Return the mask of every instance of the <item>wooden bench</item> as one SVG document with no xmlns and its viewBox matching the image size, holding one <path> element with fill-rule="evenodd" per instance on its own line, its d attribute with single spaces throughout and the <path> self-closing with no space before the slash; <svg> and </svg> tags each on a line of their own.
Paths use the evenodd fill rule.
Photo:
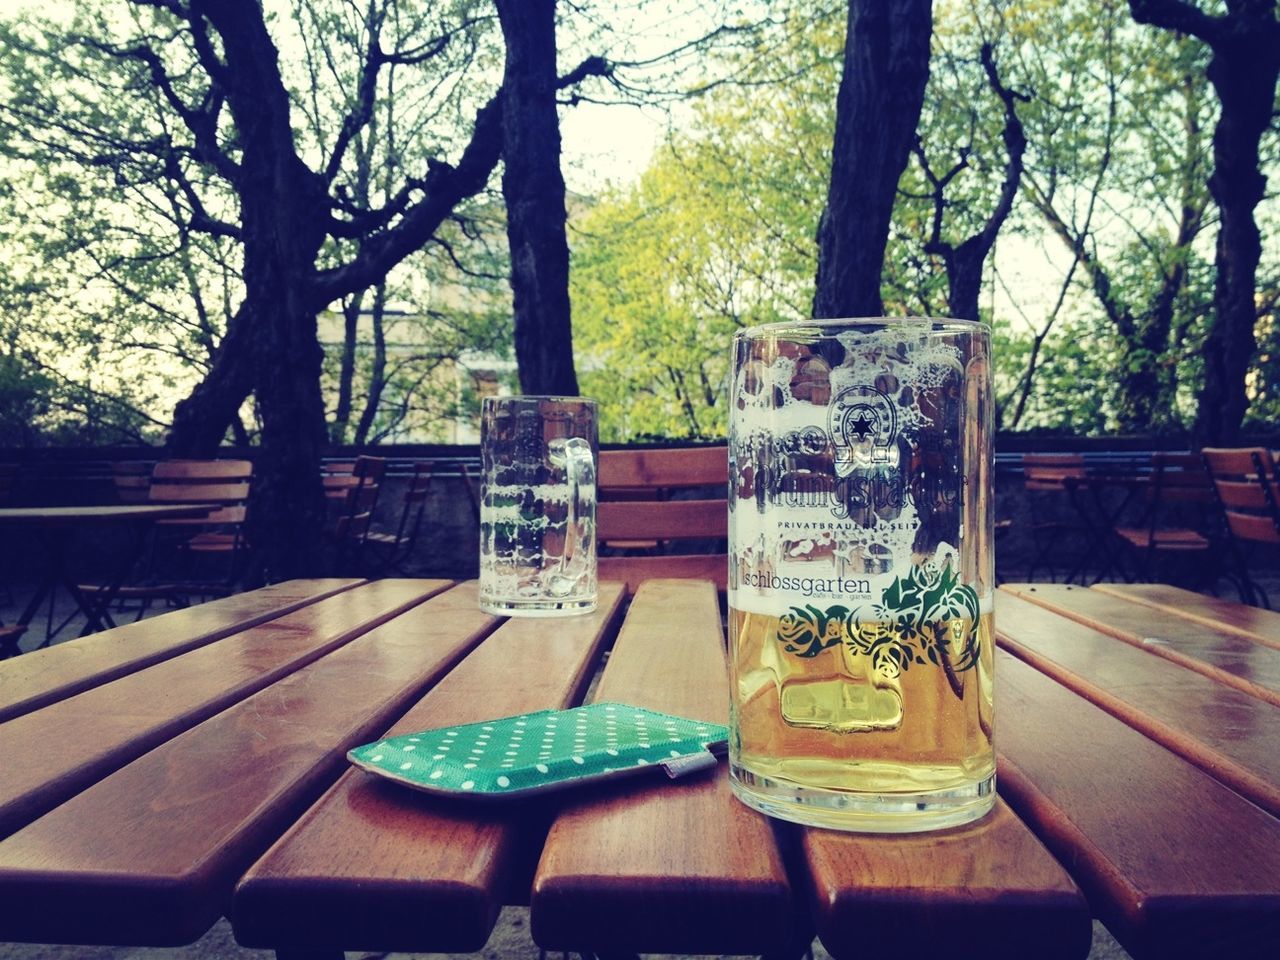
<svg viewBox="0 0 1280 960">
<path fill-rule="evenodd" d="M 727 449 L 721 446 L 605 451 L 599 455 L 597 529 L 602 555 L 599 562 L 600 578 L 624 582 L 633 592 L 649 578 L 709 579 L 723 591 L 727 586 L 728 560 L 724 545 L 727 537 Z M 693 552 L 690 541 L 716 542 L 720 547 L 710 552 Z M 694 491 L 701 499 L 680 499 L 681 492 Z M 617 555 L 608 555 L 611 547 Z"/>
</svg>

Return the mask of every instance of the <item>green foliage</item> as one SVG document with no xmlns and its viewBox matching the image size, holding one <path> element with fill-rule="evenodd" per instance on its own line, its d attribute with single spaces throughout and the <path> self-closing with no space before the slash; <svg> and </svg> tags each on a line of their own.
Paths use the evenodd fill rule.
<svg viewBox="0 0 1280 960">
<path fill-rule="evenodd" d="M 958 245 L 982 229 L 1006 176 L 1003 107 L 980 64 L 980 47 L 989 43 L 1001 82 L 1021 98 L 1016 107 L 1029 141 L 1022 187 L 986 271 L 981 313 L 994 327 L 998 417 L 1005 429 L 1083 433 L 1182 431 L 1194 416 L 1202 369 L 1200 349 L 1212 316 L 1214 211 L 1207 192 L 1215 102 L 1205 77 L 1206 53 L 1196 42 L 1133 25 L 1124 0 L 1020 0 L 1010 3 L 936 3 L 934 52 L 920 131 L 920 148 L 902 177 L 885 263 L 883 297 L 890 313 L 947 315 L 948 280 L 934 244 Z M 814 271 L 813 236 L 825 194 L 843 28 L 843 8 L 811 1 L 780 5 L 775 74 L 761 73 L 754 87 L 717 89 L 699 105 L 693 126 L 669 139 L 637 186 L 605 197 L 574 221 L 575 333 L 584 389 L 601 400 L 606 438 L 717 436 L 724 430 L 721 388 L 728 337 L 737 326 L 807 315 Z M 1255 420 L 1279 409 L 1280 335 L 1263 323 L 1259 367 L 1251 379 Z M 1264 243 L 1263 303 L 1280 287 L 1279 248 Z M 1266 235 L 1275 235 L 1278 203 L 1270 198 L 1259 215 Z M 940 209 L 930 178 L 948 177 Z M 1279 147 L 1273 130 L 1266 164 L 1275 171 Z M 792 18 L 813 26 L 790 32 Z"/>
<path fill-rule="evenodd" d="M 635 187 L 607 195 L 571 220 L 572 277 L 575 348 L 583 391 L 601 402 L 601 438 L 613 442 L 648 436 L 702 438 L 723 437 L 728 426 L 724 399 L 731 334 L 741 327 L 808 315 L 816 266 L 815 230 L 825 197 L 843 18 L 829 14 L 816 20 L 787 19 L 766 42 L 773 43 L 775 80 L 764 87 L 724 86 L 698 103 L 690 131 L 670 137 Z"/>
<path fill-rule="evenodd" d="M 1002 83 L 1023 97 L 1017 108 L 1029 141 L 1023 186 L 986 269 L 981 311 L 994 330 L 998 416 L 1006 429 L 1092 434 L 1118 430 L 1181 431 L 1194 415 L 1212 309 L 1215 212 L 1207 192 L 1215 107 L 1202 44 L 1132 23 L 1125 0 L 937 0 L 932 68 L 916 153 L 902 177 L 885 266 L 883 296 L 892 313 L 948 314 L 948 281 L 937 245 L 957 245 L 983 227 L 1006 173 L 1002 107 L 981 66 L 980 49 L 989 43 Z M 98 0 L 49 16 L 6 15 L 0 22 L 0 392 L 3 442 L 160 440 L 173 405 L 205 373 L 242 296 L 240 243 L 207 225 L 239 221 L 234 195 L 197 148 L 143 61 L 124 52 L 137 39 L 161 49 L 177 98 L 199 102 L 198 55 L 164 10 Z M 638 182 L 570 203 L 574 332 L 581 390 L 600 400 L 602 440 L 723 437 L 730 337 L 743 326 L 808 316 L 816 266 L 815 233 L 826 195 L 847 6 L 837 0 L 781 0 L 767 5 L 767 21 L 702 57 L 707 77 L 732 76 L 734 83 L 700 83 L 684 61 L 664 96 L 701 92 Z M 327 155 L 360 97 L 360 59 L 376 30 L 381 50 L 423 50 L 444 33 L 451 38 L 433 57 L 390 64 L 379 75 L 371 122 L 359 129 L 333 184 L 356 206 L 379 206 L 437 157 L 456 158 L 503 55 L 488 0 L 351 4 L 330 0 L 275 0 L 266 6 L 293 101 L 296 133 L 311 163 Z M 375 334 L 373 291 L 364 292 L 345 413 L 341 336 L 327 336 L 326 385 L 334 439 L 453 439 L 493 380 L 512 386 L 510 300 L 501 205 L 492 193 L 467 206 L 440 237 L 386 278 L 380 332 Z M 1257 212 L 1264 240 L 1259 277 L 1258 356 L 1248 382 L 1251 424 L 1269 428 L 1280 416 L 1280 244 L 1280 202 L 1273 191 Z M 592 53 L 624 13 L 604 1 L 561 9 L 574 55 Z M 590 95 L 637 93 L 635 61 L 620 68 L 626 83 L 596 80 Z M 1263 143 L 1263 171 L 1272 182 L 1280 172 L 1280 130 L 1275 123 Z M 734 25 L 760 11 L 713 4 L 703 26 Z M 320 266 L 351 260 L 361 240 L 330 241 Z M 233 161 L 239 154 L 232 122 L 223 114 L 218 140 Z M 950 174 L 940 208 L 930 178 Z"/>
</svg>

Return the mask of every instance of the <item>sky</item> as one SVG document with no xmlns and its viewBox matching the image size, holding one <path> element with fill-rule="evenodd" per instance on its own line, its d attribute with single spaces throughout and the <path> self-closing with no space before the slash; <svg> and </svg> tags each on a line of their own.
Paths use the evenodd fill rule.
<svg viewBox="0 0 1280 960">
<path fill-rule="evenodd" d="M 562 158 L 567 188 L 580 193 L 592 193 L 609 184 L 616 186 L 637 180 L 671 126 L 679 127 L 691 114 L 688 102 L 676 101 L 668 108 L 652 105 L 580 103 L 561 111 Z M 561 74 L 568 72 L 586 56 L 602 54 L 614 61 L 647 61 L 661 58 L 721 24 L 723 0 L 599 0 L 593 8 L 601 12 L 592 16 L 592 4 L 579 4 L 585 11 L 579 20 L 566 20 L 559 33 Z M 695 55 L 674 61 L 677 84 L 703 78 L 705 59 Z M 629 79 L 652 79 L 663 67 L 655 65 L 654 72 L 628 73 Z M 753 0 L 734 5 L 743 9 L 768 6 Z"/>
<path fill-rule="evenodd" d="M 595 194 L 608 185 L 618 186 L 637 180 L 665 135 L 670 119 L 664 111 L 627 105 L 604 105 L 584 103 L 563 110 L 561 117 L 563 171 L 567 189 L 581 194 Z"/>
</svg>

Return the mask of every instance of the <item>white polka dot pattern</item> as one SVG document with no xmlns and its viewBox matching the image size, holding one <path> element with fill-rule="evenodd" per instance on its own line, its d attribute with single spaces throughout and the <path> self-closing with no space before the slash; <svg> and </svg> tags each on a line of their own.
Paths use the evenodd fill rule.
<svg viewBox="0 0 1280 960">
<path fill-rule="evenodd" d="M 670 760 L 699 754 L 709 746 L 727 740 L 727 728 L 615 703 L 599 703 L 564 711 L 540 711 L 477 724 L 423 731 L 354 748 L 348 755 L 352 762 L 369 771 L 424 790 L 500 796 L 511 796 L 543 791 L 606 776 L 623 776 Z"/>
</svg>

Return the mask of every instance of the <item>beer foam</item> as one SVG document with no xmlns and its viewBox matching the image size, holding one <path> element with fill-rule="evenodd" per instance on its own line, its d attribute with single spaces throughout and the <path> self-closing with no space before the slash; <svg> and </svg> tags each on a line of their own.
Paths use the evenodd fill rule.
<svg viewBox="0 0 1280 960">
<path fill-rule="evenodd" d="M 749 570 L 783 578 L 874 580 L 923 562 L 960 562 L 962 552 L 948 544 L 915 544 L 923 518 L 912 498 L 899 492 L 908 481 L 901 468 L 902 443 L 913 451 L 925 431 L 958 428 L 958 424 L 936 424 L 922 399 L 964 380 L 962 352 L 951 338 L 937 335 L 930 324 L 903 323 L 874 330 L 848 330 L 834 335 L 844 355 L 835 367 L 819 350 L 802 357 L 789 354 L 784 333 L 776 350 L 767 339 L 758 340 L 762 356 L 745 358 L 735 372 L 731 395 L 730 466 L 730 589 L 744 597 L 757 594 L 752 588 L 737 589 Z M 857 508 L 876 517 L 870 524 L 841 513 L 836 486 L 850 476 L 860 486 L 858 496 L 874 497 L 877 483 L 890 488 L 887 503 Z M 972 583 L 986 579 L 981 571 L 965 570 L 963 579 Z M 808 460 L 826 463 L 810 473 L 804 465 Z"/>
</svg>

